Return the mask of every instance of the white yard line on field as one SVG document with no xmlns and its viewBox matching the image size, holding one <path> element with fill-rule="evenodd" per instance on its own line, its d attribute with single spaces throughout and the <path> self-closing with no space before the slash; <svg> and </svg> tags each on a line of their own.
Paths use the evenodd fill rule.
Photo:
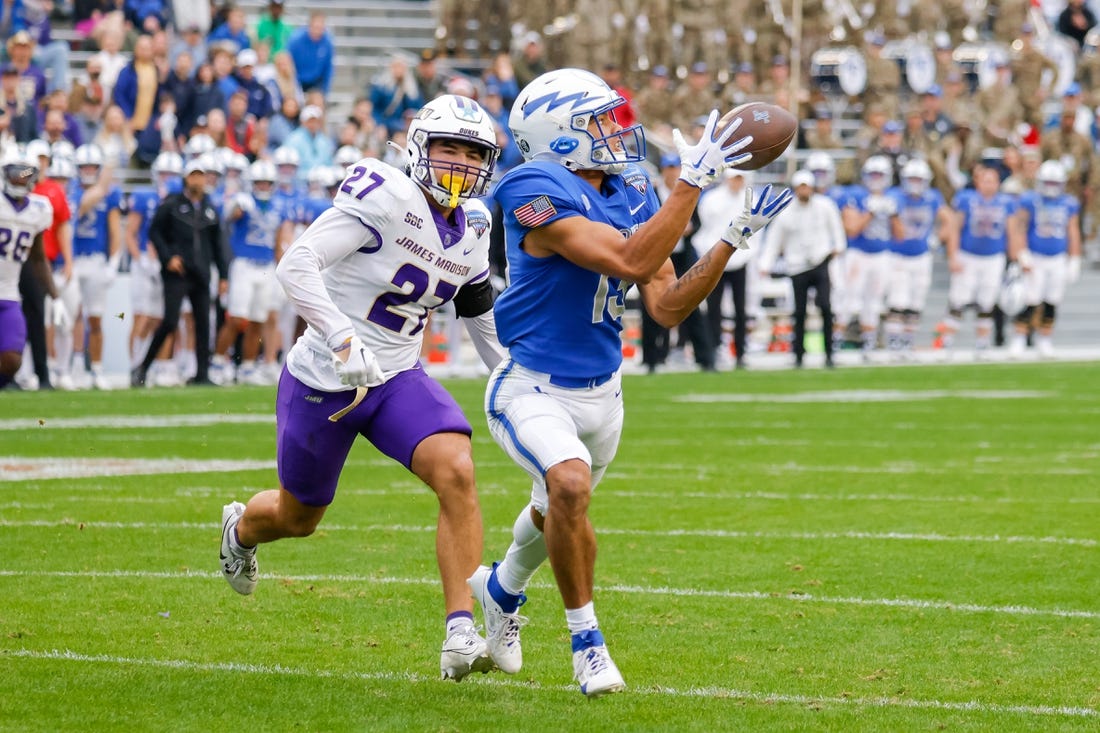
<svg viewBox="0 0 1100 733">
<path fill-rule="evenodd" d="M 1086 547 L 1091 549 L 1100 545 L 1100 539 L 1045 536 L 991 535 L 949 535 L 934 533 L 847 531 L 839 532 L 803 532 L 747 531 L 712 529 L 678 529 L 652 530 L 602 527 L 598 530 L 598 534 L 647 537 L 701 537 L 731 539 L 802 540 L 855 540 L 1027 544 Z M 218 527 L 206 522 L 148 522 L 82 521 L 70 517 L 58 520 L 0 520 L 0 527 L 75 527 L 93 529 L 213 530 Z M 324 531 L 361 533 L 378 532 L 435 533 L 435 525 L 343 525 L 335 524 L 323 524 Z M 489 528 L 489 531 L 511 532 L 510 528 Z"/>
<path fill-rule="evenodd" d="M 789 394 L 770 393 L 766 394 L 749 394 L 727 393 L 691 394 L 670 398 L 674 402 L 711 404 L 716 403 L 839 403 L 898 402 L 921 401 L 940 399 L 972 399 L 995 400 L 1036 399 L 1048 398 L 1056 394 L 1049 391 L 1023 390 L 912 390 L 869 389 L 861 390 L 808 391 Z"/>
<path fill-rule="evenodd" d="M 274 412 L 270 414 L 216 414 L 212 413 L 161 415 L 105 415 L 74 418 L 25 418 L 0 420 L 0 431 L 24 431 L 50 429 L 129 428 L 166 428 L 193 427 L 230 424 L 275 424 Z"/>
<path fill-rule="evenodd" d="M 1100 717 L 1100 710 L 1082 706 L 1009 705 L 976 701 L 954 702 L 950 701 L 888 698 L 822 697 L 782 693 L 764 693 L 717 686 L 678 688 L 661 685 L 648 687 L 632 687 L 629 694 L 675 698 L 702 698 L 718 700 L 738 700 L 766 704 L 782 704 L 843 707 L 860 707 L 922 709 L 1020 716 L 1090 718 Z M 360 681 L 408 683 L 439 683 L 438 677 L 412 672 L 349 672 L 326 669 L 248 664 L 233 662 L 206 662 L 178 659 L 135 658 L 111 655 L 85 654 L 70 650 L 48 650 L 18 649 L 10 651 L 0 651 L 0 658 L 61 661 L 77 663 L 253 675 L 306 677 Z M 537 682 L 513 680 L 498 676 L 476 679 L 472 675 L 468 684 L 525 689 L 543 689 L 575 692 L 576 685 L 543 685 Z"/>
<path fill-rule="evenodd" d="M 647 596 L 645 595 L 749 600 L 775 600 L 825 604 L 886 607 L 925 610 L 939 610 L 969 613 L 1068 618 L 1100 619 L 1100 611 L 1065 609 L 1046 609 L 1020 605 L 994 606 L 936 600 L 897 598 L 873 598 L 818 596 L 802 592 L 773 592 L 720 590 L 622 585 L 597 586 L 595 591 Z M 176 571 L 133 571 L 125 570 L 103 571 L 0 570 L 0 578 L 9 577 L 15 578 L 28 577 L 173 580 L 211 580 L 220 577 L 220 572 Z M 345 574 L 265 574 L 263 578 L 275 582 L 303 582 L 364 583 L 376 585 L 403 585 L 434 586 L 438 584 L 438 578 L 402 578 Z M 556 587 L 546 583 L 532 583 L 531 588 L 553 591 Z"/>
<path fill-rule="evenodd" d="M 0 483 L 73 478 L 86 478 L 108 476 L 208 473 L 274 469 L 276 463 L 272 460 L 206 460 L 175 458 L 153 459 L 111 458 L 31 458 L 15 456 L 0 456 Z"/>
</svg>

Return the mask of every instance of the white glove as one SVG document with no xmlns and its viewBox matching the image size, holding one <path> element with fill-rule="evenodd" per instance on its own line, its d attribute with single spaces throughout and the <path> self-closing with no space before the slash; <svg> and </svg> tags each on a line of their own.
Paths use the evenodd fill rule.
<svg viewBox="0 0 1100 733">
<path fill-rule="evenodd" d="M 57 329 L 64 331 L 72 326 L 72 322 L 64 303 L 59 299 L 51 299 L 49 305 L 51 313 L 51 321 L 53 326 Z"/>
<path fill-rule="evenodd" d="M 733 221 L 720 239 L 734 248 L 749 249 L 748 239 L 754 234 L 767 225 L 793 201 L 793 192 L 787 187 L 769 199 L 772 186 L 768 184 L 754 201 L 752 187 L 746 187 L 744 210 Z"/>
<path fill-rule="evenodd" d="M 734 140 L 729 146 L 724 147 L 741 125 L 743 118 L 738 118 L 731 124 L 715 139 L 714 135 L 719 116 L 718 110 L 712 110 L 706 124 L 699 143 L 691 146 L 687 145 L 679 129 L 674 129 L 672 134 L 681 162 L 680 180 L 698 188 L 703 188 L 715 181 L 725 168 L 740 165 L 751 159 L 752 153 L 738 153 L 752 142 L 751 135 Z"/>
<path fill-rule="evenodd" d="M 352 336 L 333 352 L 333 358 L 335 370 L 341 382 L 346 385 L 354 387 L 372 387 L 384 383 L 384 374 L 379 365 L 375 356 L 363 343 L 357 336 Z M 348 353 L 346 361 L 340 357 L 344 352 Z"/>
<path fill-rule="evenodd" d="M 110 287 L 118 275 L 121 262 L 121 249 L 114 254 L 109 256 L 106 263 L 105 276 L 104 280 L 106 287 Z"/>
<path fill-rule="evenodd" d="M 239 210 L 244 214 L 253 214 L 256 209 L 255 200 L 252 195 L 244 192 L 238 192 L 233 199 L 233 206 Z"/>
<path fill-rule="evenodd" d="M 1073 284 L 1079 280 L 1081 273 L 1081 256 L 1070 256 L 1067 261 L 1066 272 L 1066 282 L 1069 284 Z"/>
</svg>

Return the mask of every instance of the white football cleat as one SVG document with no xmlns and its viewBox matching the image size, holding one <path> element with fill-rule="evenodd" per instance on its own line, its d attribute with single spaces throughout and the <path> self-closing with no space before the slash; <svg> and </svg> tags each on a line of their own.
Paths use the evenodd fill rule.
<svg viewBox="0 0 1100 733">
<path fill-rule="evenodd" d="M 233 502 L 223 507 L 222 521 L 223 525 L 220 555 L 223 574 L 230 586 L 237 592 L 243 595 L 248 595 L 252 593 L 257 583 L 258 571 L 255 548 L 236 550 L 229 539 L 246 508 L 241 502 Z"/>
<path fill-rule="evenodd" d="M 1052 341 L 1050 337 L 1045 337 L 1041 336 L 1036 339 L 1036 346 L 1039 357 L 1045 359 L 1050 359 L 1054 357 L 1054 349 Z"/>
<path fill-rule="evenodd" d="M 459 682 L 471 672 L 488 673 L 493 667 L 493 661 L 489 655 L 486 641 L 479 635 L 474 627 L 470 625 L 456 630 L 449 634 L 442 647 L 440 665 L 442 679 L 452 679 Z"/>
<path fill-rule="evenodd" d="M 599 630 L 590 630 L 573 635 L 573 655 L 574 677 L 580 685 L 582 693 L 591 698 L 625 690 L 626 685 L 620 672 L 610 656 Z"/>
<path fill-rule="evenodd" d="M 520 641 L 520 628 L 528 622 L 527 618 L 516 613 L 507 613 L 491 596 L 487 585 L 494 569 L 481 565 L 468 580 L 473 596 L 481 606 L 485 620 L 486 638 L 489 655 L 500 670 L 508 674 L 516 674 L 522 668 L 522 649 Z"/>
</svg>

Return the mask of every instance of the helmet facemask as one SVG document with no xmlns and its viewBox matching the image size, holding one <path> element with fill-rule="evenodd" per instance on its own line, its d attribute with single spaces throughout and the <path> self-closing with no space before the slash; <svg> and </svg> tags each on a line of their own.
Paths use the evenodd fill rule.
<svg viewBox="0 0 1100 733">
<path fill-rule="evenodd" d="M 620 174 L 630 162 L 639 162 L 644 159 L 645 149 L 645 141 L 640 124 L 613 132 L 606 131 L 601 118 L 615 122 L 614 110 L 627 102 L 621 97 L 603 108 L 584 114 L 575 115 L 571 120 L 573 129 L 589 136 L 591 149 L 590 158 L 592 164 L 591 168 L 598 169 L 610 174 Z M 594 123 L 596 135 L 589 129 Z M 559 141 L 553 141 L 551 145 L 552 150 Z M 585 165 L 578 168 L 586 169 Z"/>
<path fill-rule="evenodd" d="M 413 162 L 409 170 L 410 177 L 423 187 L 440 205 L 454 208 L 472 198 L 482 196 L 488 188 L 492 178 L 492 172 L 498 152 L 472 140 L 465 140 L 418 131 L 417 136 L 423 136 L 423 141 L 417 140 L 416 145 L 427 153 Z M 477 166 L 430 157 L 431 143 L 443 140 L 456 140 L 463 143 L 475 145 L 483 151 L 484 160 L 481 166 Z M 414 147 L 410 140 L 410 150 Z"/>
<path fill-rule="evenodd" d="M 3 182 L 4 192 L 12 199 L 23 199 L 30 193 L 37 179 L 38 170 L 36 166 L 26 162 L 11 162 L 3 166 Z"/>
</svg>

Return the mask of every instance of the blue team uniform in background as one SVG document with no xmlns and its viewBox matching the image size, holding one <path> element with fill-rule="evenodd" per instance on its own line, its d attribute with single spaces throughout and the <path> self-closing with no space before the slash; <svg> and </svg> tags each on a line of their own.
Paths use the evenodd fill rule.
<svg viewBox="0 0 1100 733">
<path fill-rule="evenodd" d="M 659 209 L 659 201 L 644 170 L 630 164 L 622 174 L 607 176 L 601 191 L 557 163 L 535 161 L 521 165 L 505 174 L 493 195 L 503 212 L 509 284 L 494 306 L 498 336 L 515 361 L 528 369 L 574 379 L 589 379 L 617 372 L 622 360 L 621 319 L 629 283 L 582 268 L 557 254 L 542 258 L 530 257 L 521 246 L 530 229 L 575 215 L 608 224 L 628 236 Z"/>
<path fill-rule="evenodd" d="M 151 188 L 140 188 L 132 191 L 129 199 L 128 212 L 138 214 L 141 220 L 137 237 L 139 249 L 143 253 L 147 250 L 148 240 L 148 231 L 154 214 L 162 199 L 156 190 Z M 167 196 L 182 190 L 182 180 L 171 180 L 167 186 Z"/>
<path fill-rule="evenodd" d="M 989 199 L 983 198 L 976 190 L 966 189 L 956 193 L 951 206 L 964 217 L 964 224 L 961 231 L 960 250 L 977 256 L 989 256 L 1005 254 L 1007 241 L 1007 226 L 1009 219 L 1019 208 L 1013 196 L 999 192 Z"/>
<path fill-rule="evenodd" d="M 908 257 L 917 257 L 929 251 L 929 240 L 933 232 L 939 210 L 944 204 L 943 196 L 938 190 L 930 188 L 918 197 L 909 195 L 899 188 L 893 188 L 887 193 L 895 199 L 898 217 L 902 226 L 902 239 L 891 241 L 890 250 L 895 254 Z"/>
<path fill-rule="evenodd" d="M 892 242 L 892 230 L 890 216 L 879 214 L 873 214 L 867 224 L 859 234 L 849 239 L 848 248 L 858 250 L 871 254 L 877 254 L 888 250 Z M 846 206 L 852 207 L 863 213 L 869 212 L 868 201 L 875 195 L 862 186 L 853 186 L 848 191 Z M 877 194 L 886 197 L 887 193 Z"/>
<path fill-rule="evenodd" d="M 1070 219 L 1080 211 L 1080 205 L 1077 199 L 1067 194 L 1062 194 L 1053 198 L 1041 196 L 1038 192 L 1028 191 L 1021 195 L 1019 202 L 1020 208 L 1028 212 L 1029 218 L 1027 236 L 1028 249 L 1037 254 L 1048 256 L 1054 256 L 1068 252 Z"/>
<path fill-rule="evenodd" d="M 244 214 L 231 224 L 231 230 L 229 239 L 233 258 L 243 258 L 259 264 L 272 264 L 275 260 L 275 240 L 278 229 L 284 220 L 286 212 L 285 204 L 273 197 L 268 201 L 256 201 L 256 210 Z"/>
<path fill-rule="evenodd" d="M 73 257 L 94 255 L 99 253 L 109 255 L 109 241 L 108 214 L 114 208 L 125 214 L 124 200 L 120 187 L 112 186 L 106 195 L 93 210 L 75 220 L 73 228 Z M 71 205 L 75 213 L 78 208 L 85 192 L 83 188 L 78 187 L 74 189 Z"/>
</svg>

